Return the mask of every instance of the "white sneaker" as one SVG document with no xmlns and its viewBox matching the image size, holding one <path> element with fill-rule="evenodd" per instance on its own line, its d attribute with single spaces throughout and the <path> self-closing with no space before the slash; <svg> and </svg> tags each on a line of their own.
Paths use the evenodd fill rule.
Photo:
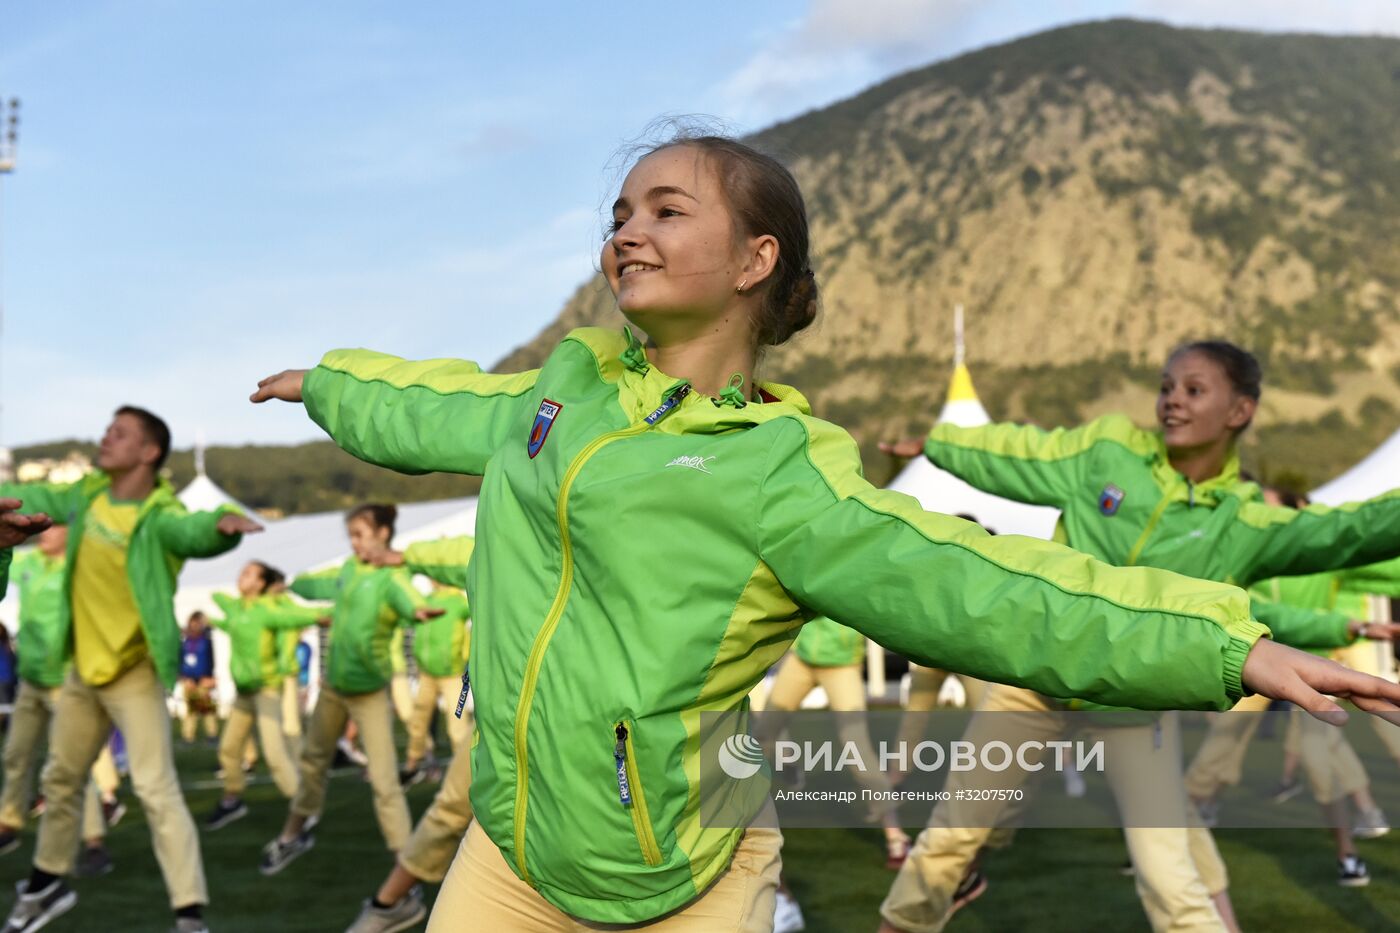
<svg viewBox="0 0 1400 933">
<path fill-rule="evenodd" d="M 1378 807 L 1370 810 L 1362 811 L 1358 816 L 1356 824 L 1353 830 L 1353 836 L 1362 839 L 1373 839 L 1381 837 L 1389 833 L 1390 829 L 1388 822 L 1383 812 Z"/>
<path fill-rule="evenodd" d="M 794 897 L 780 889 L 777 893 L 774 920 L 774 933 L 797 933 L 805 929 L 805 922 L 800 908 Z"/>
</svg>

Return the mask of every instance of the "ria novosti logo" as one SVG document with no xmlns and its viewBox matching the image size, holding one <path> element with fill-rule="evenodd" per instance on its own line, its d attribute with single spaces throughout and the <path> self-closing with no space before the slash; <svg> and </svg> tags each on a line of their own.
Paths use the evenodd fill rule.
<svg viewBox="0 0 1400 933">
<path fill-rule="evenodd" d="M 762 746 L 753 736 L 746 734 L 736 734 L 727 738 L 720 747 L 717 754 L 720 766 L 724 773 L 733 779 L 740 780 L 752 777 L 759 772 L 765 761 Z"/>
</svg>

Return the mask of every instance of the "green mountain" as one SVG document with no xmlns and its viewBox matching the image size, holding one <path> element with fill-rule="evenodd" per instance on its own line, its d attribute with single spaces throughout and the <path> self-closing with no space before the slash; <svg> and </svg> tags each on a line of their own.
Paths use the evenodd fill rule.
<svg viewBox="0 0 1400 933">
<path fill-rule="evenodd" d="M 1400 423 L 1400 39 L 1182 29 L 1118 19 L 1057 29 L 899 75 L 856 96 L 762 131 L 753 140 L 789 163 L 807 196 L 824 311 L 816 329 L 766 357 L 764 376 L 801 387 L 820 415 L 847 426 L 861 444 L 872 480 L 883 481 L 897 466 L 874 450 L 878 438 L 923 432 L 939 406 L 951 367 L 952 307 L 967 306 L 969 365 L 992 416 L 1058 426 L 1116 409 L 1148 423 L 1159 366 L 1172 347 L 1187 339 L 1219 335 L 1251 347 L 1266 364 L 1264 409 L 1246 444 L 1246 458 L 1260 473 L 1318 484 L 1356 461 Z M 563 333 L 576 325 L 622 323 L 606 287 L 596 278 L 581 287 L 553 324 L 498 365 L 501 372 L 537 365 Z"/>
</svg>

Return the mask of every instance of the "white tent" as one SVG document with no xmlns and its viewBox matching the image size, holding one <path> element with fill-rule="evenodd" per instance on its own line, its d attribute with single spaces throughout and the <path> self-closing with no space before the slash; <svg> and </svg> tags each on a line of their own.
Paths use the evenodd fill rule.
<svg viewBox="0 0 1400 933">
<path fill-rule="evenodd" d="M 254 512 L 233 497 L 209 478 L 205 466 L 205 450 L 202 440 L 195 447 L 195 459 L 196 477 L 176 495 L 185 507 L 191 511 L 209 511 L 225 505 L 232 505 L 251 516 Z M 267 522 L 266 518 L 259 521 Z"/>
<path fill-rule="evenodd" d="M 908 464 L 887 488 L 916 497 L 926 510 L 950 514 L 968 514 L 996 532 L 1050 538 L 1058 517 L 1058 509 L 1029 505 L 983 492 L 936 466 L 924 456 L 918 456 Z M 988 424 L 991 420 L 977 396 L 964 359 L 961 311 L 959 307 L 956 319 L 955 368 L 945 404 L 936 422 L 965 427 L 975 427 Z"/>
<path fill-rule="evenodd" d="M 983 492 L 937 466 L 922 455 L 914 458 L 889 485 L 888 489 L 914 496 L 926 510 L 950 514 L 969 514 L 996 533 L 1025 535 L 1048 539 L 1052 536 L 1059 513 L 1055 508 L 1028 505 Z M 955 308 L 955 367 L 944 406 L 936 422 L 968 427 L 990 424 L 991 420 L 978 398 L 965 362 L 962 306 Z M 869 693 L 882 697 L 886 691 L 883 648 L 870 640 L 867 653 L 867 676 Z"/>
<path fill-rule="evenodd" d="M 1368 499 L 1389 491 L 1400 485 L 1400 432 L 1397 432 L 1354 467 L 1315 490 L 1310 497 L 1316 502 L 1332 506 Z"/>
</svg>

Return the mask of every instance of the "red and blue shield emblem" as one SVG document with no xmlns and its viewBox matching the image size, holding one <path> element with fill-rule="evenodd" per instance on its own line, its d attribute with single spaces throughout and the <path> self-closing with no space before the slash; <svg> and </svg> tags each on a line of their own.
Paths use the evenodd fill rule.
<svg viewBox="0 0 1400 933">
<path fill-rule="evenodd" d="M 563 405 L 544 398 L 540 406 L 530 432 L 527 446 L 528 454 L 531 459 L 535 458 L 543 446 Z"/>
<path fill-rule="evenodd" d="M 1125 496 L 1125 491 L 1110 482 L 1100 494 L 1098 502 L 1100 511 L 1103 515 L 1111 517 L 1116 514 Z"/>
</svg>

